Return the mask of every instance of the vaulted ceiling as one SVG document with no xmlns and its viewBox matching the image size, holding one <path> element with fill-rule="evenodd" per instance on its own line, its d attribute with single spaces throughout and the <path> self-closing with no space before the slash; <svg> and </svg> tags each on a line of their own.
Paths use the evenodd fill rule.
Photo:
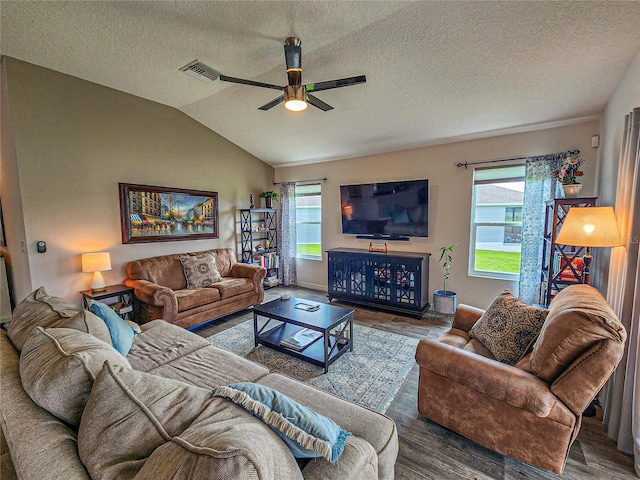
<svg viewBox="0 0 640 480">
<path fill-rule="evenodd" d="M 106 1 L 0 1 L 0 53 L 176 108 L 273 166 L 361 156 L 579 121 L 598 116 L 640 47 L 640 2 L 509 1 L 335 2 Z M 286 82 L 283 45 L 289 35 L 302 39 L 303 84 L 366 74 L 366 84 L 319 92 L 315 95 L 336 109 L 327 112 L 311 107 L 300 113 L 290 113 L 281 104 L 266 112 L 257 108 L 278 96 L 278 91 L 223 82 L 204 83 L 178 70 L 195 58 L 225 75 L 285 86 Z"/>
</svg>

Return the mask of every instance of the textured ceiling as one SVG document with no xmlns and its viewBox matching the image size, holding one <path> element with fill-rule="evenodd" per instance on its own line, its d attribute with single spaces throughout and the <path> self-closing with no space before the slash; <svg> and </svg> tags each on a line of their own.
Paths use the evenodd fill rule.
<svg viewBox="0 0 640 480">
<path fill-rule="evenodd" d="M 640 46 L 640 2 L 507 1 L 437 2 L 320 2 L 114 1 L 34 2 L 1 0 L 0 5 L 0 52 L 6 55 L 177 108 L 269 164 L 274 166 L 361 156 L 576 121 L 599 115 Z M 336 108 L 326 113 L 312 107 L 301 113 L 290 113 L 280 105 L 264 113 L 257 108 L 279 95 L 277 91 L 216 81 L 207 85 L 179 71 L 180 67 L 196 59 L 227 75 L 281 85 L 286 84 L 283 45 L 286 36 L 301 37 L 303 54 L 303 84 L 365 74 L 366 84 L 316 93 L 317 97 Z"/>
</svg>

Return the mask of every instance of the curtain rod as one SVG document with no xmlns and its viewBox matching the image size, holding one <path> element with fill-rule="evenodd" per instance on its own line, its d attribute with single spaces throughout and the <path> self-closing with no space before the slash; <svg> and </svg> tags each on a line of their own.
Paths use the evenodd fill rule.
<svg viewBox="0 0 640 480">
<path fill-rule="evenodd" d="M 492 163 L 503 162 L 521 160 L 525 160 L 527 158 L 525 157 L 515 157 L 513 158 L 499 159 L 495 160 L 481 161 L 472 162 L 456 163 L 457 168 L 458 167 L 464 167 L 466 170 L 469 165 L 487 164 Z"/>
<path fill-rule="evenodd" d="M 513 158 L 499 159 L 495 160 L 481 161 L 472 162 L 456 163 L 456 167 L 464 167 L 466 170 L 469 165 L 474 165 L 494 163 L 520 160 L 524 160 L 531 157 L 515 157 Z M 570 155 L 578 155 L 581 151 L 576 149 L 577 150 L 570 150 L 566 152 L 559 152 L 562 153 L 567 153 Z M 556 154 L 550 154 L 553 155 L 558 155 Z"/>
<path fill-rule="evenodd" d="M 326 182 L 327 180 L 327 178 L 325 176 L 324 178 L 312 179 L 295 181 L 292 183 L 298 184 L 298 183 L 317 182 L 321 181 Z M 273 185 L 279 185 L 286 182 L 274 182 Z"/>
</svg>

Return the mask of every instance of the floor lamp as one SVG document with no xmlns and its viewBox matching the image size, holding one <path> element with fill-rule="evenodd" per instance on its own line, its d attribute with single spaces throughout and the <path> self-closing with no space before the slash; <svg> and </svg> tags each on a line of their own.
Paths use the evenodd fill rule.
<svg viewBox="0 0 640 480">
<path fill-rule="evenodd" d="M 583 258 L 584 264 L 583 277 L 583 283 L 589 283 L 590 267 L 592 259 L 590 251 L 592 247 L 613 247 L 622 245 L 613 207 L 573 207 L 568 211 L 559 234 L 556 240 L 557 244 L 582 247 L 586 247 L 586 252 Z"/>
</svg>

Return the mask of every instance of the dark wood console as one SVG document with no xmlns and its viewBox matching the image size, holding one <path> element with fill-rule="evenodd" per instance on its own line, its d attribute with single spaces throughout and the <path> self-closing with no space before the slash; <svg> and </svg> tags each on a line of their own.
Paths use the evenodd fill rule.
<svg viewBox="0 0 640 480">
<path fill-rule="evenodd" d="M 420 318 L 429 307 L 428 299 L 429 289 L 428 285 L 430 253 L 398 252 L 377 253 L 362 249 L 338 248 L 328 250 L 328 297 L 330 302 L 334 299 L 393 311 Z"/>
</svg>

